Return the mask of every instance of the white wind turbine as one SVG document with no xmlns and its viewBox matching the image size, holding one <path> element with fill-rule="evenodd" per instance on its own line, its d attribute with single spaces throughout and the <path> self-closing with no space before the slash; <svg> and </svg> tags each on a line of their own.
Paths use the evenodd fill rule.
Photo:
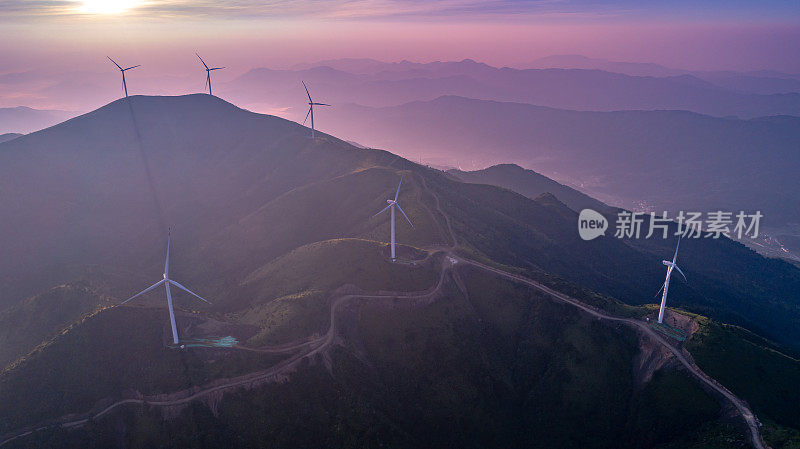
<svg viewBox="0 0 800 449">
<path fill-rule="evenodd" d="M 395 207 L 400 210 L 400 211 L 412 227 L 413 228 L 413 224 L 397 202 L 400 188 L 403 180 L 403 174 L 397 188 L 396 194 L 393 200 L 387 200 L 388 205 L 383 209 L 374 215 L 373 217 L 378 215 L 389 209 L 391 210 L 391 256 L 392 262 L 396 260 L 395 226 Z"/>
<path fill-rule="evenodd" d="M 667 297 L 670 279 L 673 269 L 677 269 L 686 282 L 686 278 L 684 274 L 676 264 L 676 263 L 681 236 L 679 236 L 678 242 L 676 248 L 673 259 L 671 262 L 667 260 L 663 260 L 662 263 L 668 267 L 665 282 L 662 287 L 663 291 L 663 294 L 658 317 L 658 323 L 662 323 Z"/>
<path fill-rule="evenodd" d="M 209 95 L 212 95 L 211 79 L 210 72 L 213 71 L 223 69 L 226 67 L 215 67 L 209 68 L 202 58 L 200 57 L 198 53 L 196 53 L 197 57 L 199 58 L 201 62 L 204 66 L 207 73 L 206 82 L 206 84 L 208 88 Z"/>
<path fill-rule="evenodd" d="M 313 110 L 314 106 L 330 106 L 329 104 L 317 103 L 313 102 L 307 87 L 303 80 L 302 82 L 308 97 L 308 101 L 309 109 L 305 118 L 303 124 L 305 124 L 310 114 L 311 119 L 312 137 L 313 139 L 315 136 L 314 113 Z"/>
<path fill-rule="evenodd" d="M 130 66 L 132 67 L 123 68 L 112 59 L 108 56 L 107 57 L 114 65 L 118 67 L 122 74 L 122 82 L 125 95 L 126 99 L 128 96 L 127 86 L 126 83 L 125 72 L 140 66 L 141 65 Z"/>
<path fill-rule="evenodd" d="M 173 343 L 177 345 L 179 342 L 177 331 L 170 287 L 172 285 L 188 293 L 205 302 L 210 304 L 210 302 L 191 291 L 179 283 L 169 278 L 169 249 L 171 236 L 168 234 L 168 241 L 165 266 L 162 280 L 161 280 L 130 298 L 120 303 L 120 305 L 124 304 L 157 287 L 163 284 L 166 290 L 167 303 L 169 311 L 173 339 Z"/>
</svg>

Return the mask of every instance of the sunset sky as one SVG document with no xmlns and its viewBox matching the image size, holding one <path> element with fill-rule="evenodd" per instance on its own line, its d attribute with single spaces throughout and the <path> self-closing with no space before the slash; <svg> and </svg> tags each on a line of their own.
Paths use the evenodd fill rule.
<svg viewBox="0 0 800 449">
<path fill-rule="evenodd" d="M 653 62 L 676 68 L 707 70 L 775 70 L 800 74 L 800 2 L 774 0 L 760 1 L 655 2 L 624 0 L 609 2 L 546 0 L 542 1 L 400 0 L 259 1 L 251 0 L 141 0 L 79 1 L 5 0 L 0 3 L 0 74 L 12 75 L 16 80 L 26 80 L 26 72 L 108 71 L 106 54 L 115 55 L 122 63 L 143 64 L 151 75 L 184 76 L 196 50 L 230 68 L 220 79 L 233 77 L 258 66 L 287 67 L 295 63 L 342 57 L 369 57 L 388 61 L 406 59 L 417 61 L 474 59 L 494 65 L 523 67 L 535 59 L 555 54 L 574 54 L 625 61 Z M 8 86 L 0 90 L 0 107 L 14 104 Z"/>
</svg>

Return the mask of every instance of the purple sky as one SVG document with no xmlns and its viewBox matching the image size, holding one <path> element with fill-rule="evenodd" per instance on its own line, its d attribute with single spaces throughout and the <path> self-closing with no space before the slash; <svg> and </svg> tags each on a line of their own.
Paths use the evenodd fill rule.
<svg viewBox="0 0 800 449">
<path fill-rule="evenodd" d="M 556 54 L 577 54 L 620 61 L 653 62 L 676 68 L 707 70 L 775 70 L 800 74 L 800 1 L 762 1 L 653 2 L 620 0 L 609 2 L 573 1 L 375 0 L 284 1 L 226 0 L 106 0 L 76 1 L 4 0 L 0 5 L 0 75 L 0 106 L 70 107 L 54 93 L 32 99 L 32 84 L 57 82 L 59 75 L 77 70 L 94 73 L 108 72 L 106 53 L 126 64 L 143 64 L 140 76 L 159 81 L 168 93 L 170 82 L 178 83 L 195 72 L 194 50 L 230 70 L 218 75 L 221 82 L 258 66 L 285 67 L 295 63 L 342 57 L 368 57 L 384 60 L 407 59 L 417 61 L 474 59 L 498 66 L 523 66 L 540 57 Z"/>
</svg>

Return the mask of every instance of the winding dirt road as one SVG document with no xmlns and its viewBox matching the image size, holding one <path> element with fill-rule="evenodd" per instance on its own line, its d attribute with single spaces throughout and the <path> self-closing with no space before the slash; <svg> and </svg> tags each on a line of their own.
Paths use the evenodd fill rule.
<svg viewBox="0 0 800 449">
<path fill-rule="evenodd" d="M 352 294 L 341 296 L 335 299 L 330 308 L 330 320 L 327 332 L 319 338 L 305 342 L 274 347 L 259 348 L 235 347 L 238 349 L 270 353 L 287 353 L 309 346 L 309 351 L 300 352 L 267 369 L 229 379 L 213 381 L 213 385 L 197 389 L 189 389 L 169 394 L 177 398 L 165 400 L 142 398 L 132 398 L 120 400 L 93 414 L 86 413 L 82 419 L 59 420 L 32 428 L 27 428 L 8 435 L 0 442 L 1 446 L 39 431 L 50 429 L 59 426 L 63 428 L 77 428 L 92 420 L 99 419 L 120 407 L 131 404 L 138 404 L 159 407 L 176 407 L 215 393 L 246 386 L 252 386 L 276 379 L 280 376 L 292 372 L 300 361 L 324 351 L 334 343 L 336 335 L 336 313 L 341 306 L 353 299 L 384 299 L 400 298 L 417 300 L 422 299 L 430 299 L 440 291 L 449 268 L 449 260 L 444 258 L 437 283 L 429 289 L 419 292 L 396 292 L 381 294 Z"/>
<path fill-rule="evenodd" d="M 507 279 L 533 287 L 549 295 L 555 299 L 581 309 L 587 313 L 600 319 L 623 323 L 639 330 L 646 335 L 664 346 L 687 368 L 692 375 L 727 399 L 737 410 L 747 424 L 752 445 L 758 449 L 767 449 L 759 430 L 760 424 L 757 418 L 745 402 L 737 397 L 727 389 L 704 373 L 696 364 L 688 359 L 682 351 L 671 344 L 660 334 L 654 330 L 646 323 L 637 319 L 616 317 L 594 308 L 576 299 L 556 291 L 533 280 L 498 269 L 469 259 L 457 258 L 459 261 L 493 273 Z"/>
</svg>

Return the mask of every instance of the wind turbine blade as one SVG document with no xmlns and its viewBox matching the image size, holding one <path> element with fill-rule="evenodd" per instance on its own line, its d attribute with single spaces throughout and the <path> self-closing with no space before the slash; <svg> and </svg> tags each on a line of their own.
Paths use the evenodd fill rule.
<svg viewBox="0 0 800 449">
<path fill-rule="evenodd" d="M 372 216 L 374 217 L 384 212 L 390 208 L 391 206 L 391 204 L 390 204 L 383 209 L 377 213 Z"/>
<path fill-rule="evenodd" d="M 209 304 L 211 304 L 211 303 L 183 286 L 179 283 L 173 280 L 169 280 L 169 283 L 179 288 L 205 302 Z"/>
<path fill-rule="evenodd" d="M 401 174 L 401 179 L 399 183 L 397 188 L 396 193 L 394 200 L 396 202 L 398 198 L 399 194 L 400 187 L 401 187 L 404 175 L 405 174 Z"/>
<path fill-rule="evenodd" d="M 673 264 L 676 263 L 677 256 L 680 244 L 681 238 L 682 236 L 679 235 L 679 238 L 677 243 L 676 248 L 673 259 Z"/>
<path fill-rule="evenodd" d="M 303 126 L 305 124 L 308 119 L 309 116 L 311 112 L 311 107 L 310 107 L 308 112 L 307 113 L 307 114 L 303 122 Z"/>
<path fill-rule="evenodd" d="M 121 70 L 122 70 L 122 67 L 118 65 L 115 61 L 108 56 L 107 57 L 108 59 Z"/>
<path fill-rule="evenodd" d="M 170 247 L 171 231 L 172 230 L 168 231 L 168 243 L 167 248 L 165 265 L 164 272 L 165 277 L 168 277 L 169 265 L 169 253 Z"/>
<path fill-rule="evenodd" d="M 142 66 L 140 65 L 137 65 L 129 67 L 123 70 L 125 70 L 125 71 L 136 68 Z"/>
<path fill-rule="evenodd" d="M 198 53 L 196 53 L 197 57 L 201 60 L 201 62 L 204 66 L 207 70 L 208 68 L 208 67 L 202 58 L 203 57 L 200 57 Z"/>
<path fill-rule="evenodd" d="M 309 103 L 313 103 L 313 101 L 310 96 L 310 94 L 308 90 L 306 85 L 305 85 L 304 81 L 300 81 L 302 82 L 308 97 L 309 101 Z"/>
<path fill-rule="evenodd" d="M 208 69 L 213 71 L 214 70 L 226 69 L 225 68 L 227 67 L 215 67 L 213 68 Z"/>
<path fill-rule="evenodd" d="M 164 278 L 156 283 L 144 290 L 140 292 L 128 299 L 118 305 L 122 305 L 136 298 L 153 289 L 165 282 Z"/>
<path fill-rule="evenodd" d="M 314 103 L 314 105 L 323 106 L 331 106 L 330 104 L 318 103 Z"/>
<path fill-rule="evenodd" d="M 400 203 L 394 203 L 412 227 L 413 229 L 414 225 L 413 224 L 407 216 L 400 205 L 398 204 Z"/>
<path fill-rule="evenodd" d="M 688 281 L 685 275 L 678 266 L 673 264 L 673 267 L 681 274 L 685 281 L 686 282 L 688 283 Z"/>
<path fill-rule="evenodd" d="M 658 292 L 654 295 L 654 298 L 658 297 L 658 295 L 660 295 L 663 290 L 666 283 L 663 283 L 661 287 Z"/>
</svg>

